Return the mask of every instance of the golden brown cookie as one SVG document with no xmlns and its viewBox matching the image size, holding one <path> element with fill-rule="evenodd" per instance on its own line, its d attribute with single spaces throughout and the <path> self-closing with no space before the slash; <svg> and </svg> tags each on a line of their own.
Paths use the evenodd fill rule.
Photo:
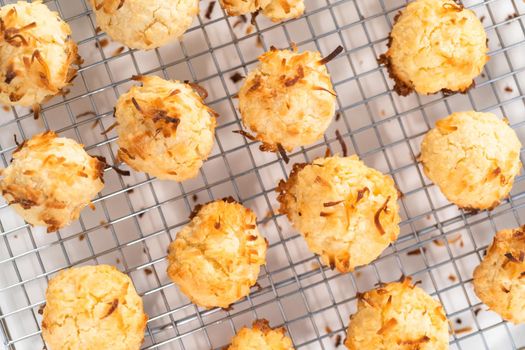
<svg viewBox="0 0 525 350">
<path fill-rule="evenodd" d="M 114 40 L 120 42 L 130 48 L 148 50 L 162 46 L 182 36 L 192 23 L 199 9 L 199 0 L 89 0 L 96 16 L 98 26 Z"/>
<path fill-rule="evenodd" d="M 0 184 L 0 189 L 7 202 L 29 223 L 36 226 L 46 226 L 49 233 L 68 225 L 79 217 L 80 212 L 85 206 L 90 205 L 91 201 L 104 186 L 103 179 L 104 162 L 87 154 L 82 145 L 71 139 L 58 137 L 54 132 L 47 132 L 42 134 L 38 134 L 22 144 L 13 154 L 13 160 L 7 168 L 2 170 Z"/>
<path fill-rule="evenodd" d="M 2 55 L 0 62 L 0 103 L 12 106 L 34 106 L 44 102 L 47 98 L 57 94 L 74 78 L 77 70 L 71 66 L 80 63 L 80 59 L 77 53 L 77 45 L 71 38 L 71 30 L 68 24 L 61 19 L 57 13 L 52 11 L 40 1 L 27 2 L 20 1 L 14 4 L 9 4 L 0 8 L 0 15 L 3 33 L 0 48 Z"/>
<path fill-rule="evenodd" d="M 275 329 L 270 328 L 268 320 L 261 319 L 263 320 L 257 320 L 253 322 L 252 328 L 243 327 L 234 337 L 231 344 L 228 348 L 228 350 L 247 350 L 251 349 L 255 350 L 294 350 L 291 339 L 285 335 L 286 331 L 283 327 Z"/>
<path fill-rule="evenodd" d="M 193 218 L 177 235 L 175 240 L 169 246 L 167 274 L 186 296 L 197 305 L 208 308 L 218 307 L 227 308 L 233 303 L 249 294 L 251 286 L 255 284 L 260 270 L 260 266 L 264 264 L 267 244 L 259 232 L 256 225 L 256 217 L 253 211 L 230 199 L 226 199 L 213 202 L 197 208 Z"/>
<path fill-rule="evenodd" d="M 491 310 L 497 313 L 504 319 L 512 322 L 516 324 L 525 322 L 525 225 L 519 228 L 503 230 L 498 232 L 495 236 L 493 241 L 481 263 L 474 271 L 474 278 L 473 283 L 476 294 Z"/>
<path fill-rule="evenodd" d="M 215 124 L 215 112 L 205 105 L 199 95 L 190 85 L 175 81 L 167 81 L 155 76 L 144 76 L 136 78 L 144 85 L 140 86 L 133 86 L 128 93 L 121 95 L 117 103 L 115 113 L 118 124 L 119 146 L 118 157 L 137 171 L 141 171 L 162 179 L 181 181 L 197 176 L 199 170 L 213 148 Z"/>
<path fill-rule="evenodd" d="M 440 189 L 447 199 L 461 208 L 471 210 L 490 210 L 497 206 L 503 198 L 507 197 L 513 185 L 514 179 L 521 169 L 520 154 L 521 144 L 514 130 L 504 121 L 489 113 L 481 113 L 472 111 L 454 113 L 436 123 L 436 127 L 426 134 L 422 142 L 420 159 L 425 173 Z"/>
<path fill-rule="evenodd" d="M 402 282 L 389 283 L 379 288 L 367 292 L 359 296 L 357 312 L 351 316 L 345 346 L 351 350 L 412 350 L 416 349 L 423 350 L 445 350 L 449 348 L 448 322 L 442 305 L 427 294 L 420 288 L 411 284 L 410 279 L 406 279 Z"/>
<path fill-rule="evenodd" d="M 273 48 L 259 57 L 260 64 L 247 77 L 239 92 L 239 107 L 243 124 L 255 134 L 255 138 L 263 143 L 262 150 L 277 151 L 280 145 L 285 150 L 290 151 L 297 147 L 303 146 L 314 143 L 321 138 L 331 122 L 335 109 L 336 98 L 329 75 L 323 60 L 319 53 L 307 51 L 300 53 L 288 50 L 278 50 Z"/>
<path fill-rule="evenodd" d="M 399 233 L 398 192 L 392 179 L 376 170 L 367 167 L 357 156 L 318 158 L 310 164 L 295 164 L 288 180 L 280 182 L 277 189 L 280 206 L 279 213 L 286 214 L 294 227 L 304 236 L 311 251 L 321 256 L 324 263 L 342 272 L 351 271 L 356 267 L 370 263 L 392 242 L 396 240 Z"/>
<path fill-rule="evenodd" d="M 102 265 L 73 268 L 62 271 L 56 276 L 50 280 L 46 293 L 46 303 L 43 311 L 42 334 L 49 350 L 100 350 L 104 349 L 121 350 L 139 350 L 143 340 L 147 317 L 143 310 L 142 300 L 137 294 L 130 278 L 112 266 Z"/>
<path fill-rule="evenodd" d="M 380 57 L 380 61 L 386 65 L 390 75 L 395 81 L 394 90 L 403 96 L 415 91 L 421 94 L 432 94 L 441 91 L 446 93 L 467 91 L 473 84 L 474 78 L 479 75 L 488 59 L 487 37 L 482 24 L 473 11 L 464 8 L 452 0 L 416 0 L 411 2 L 396 16 L 395 23 L 390 34 L 388 51 Z"/>
<path fill-rule="evenodd" d="M 303 14 L 305 9 L 304 0 L 220 0 L 221 5 L 230 16 L 238 16 L 261 11 L 267 17 L 276 22 L 299 17 Z"/>
</svg>

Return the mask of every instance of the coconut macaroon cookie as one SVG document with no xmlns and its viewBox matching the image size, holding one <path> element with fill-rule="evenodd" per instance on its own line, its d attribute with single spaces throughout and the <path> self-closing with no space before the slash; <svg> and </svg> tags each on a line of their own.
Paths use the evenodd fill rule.
<svg viewBox="0 0 525 350">
<path fill-rule="evenodd" d="M 77 53 L 77 46 L 70 36 L 71 32 L 69 25 L 62 20 L 56 12 L 50 11 L 48 7 L 39 1 L 30 2 L 20 1 L 18 3 L 6 5 L 0 8 L 0 15 L 3 34 L 0 41 L 0 50 L 2 57 L 0 64 L 0 103 L 11 106 L 33 106 L 42 103 L 47 97 L 56 95 L 76 76 L 76 69 L 71 66 L 80 63 L 80 59 Z"/>
<path fill-rule="evenodd" d="M 103 179 L 104 162 L 87 154 L 82 145 L 71 139 L 58 137 L 53 131 L 36 135 L 21 144 L 13 154 L 13 159 L 10 165 L 1 171 L 0 189 L 6 201 L 29 223 L 36 226 L 46 226 L 48 232 L 53 232 L 69 224 L 78 218 L 81 210 L 92 202 L 91 201 L 104 186 Z"/>
<path fill-rule="evenodd" d="M 304 0 L 220 0 L 221 5 L 225 10 L 229 16 L 238 16 L 261 11 L 267 17 L 276 22 L 299 17 L 303 14 L 305 9 Z"/>
<path fill-rule="evenodd" d="M 489 306 L 489 308 L 497 313 L 504 319 L 512 322 L 516 324 L 525 322 L 525 225 L 519 228 L 503 230 L 496 234 L 493 241 L 481 263 L 474 271 L 473 278 L 474 290 L 483 303 Z"/>
<path fill-rule="evenodd" d="M 386 65 L 390 75 L 395 81 L 394 90 L 401 95 L 405 96 L 414 90 L 421 94 L 430 94 L 442 91 L 447 93 L 456 92 L 466 92 L 473 84 L 473 79 L 480 74 L 488 58 L 487 36 L 481 23 L 473 11 L 465 9 L 451 0 L 415 0 L 397 15 L 389 38 L 388 51 L 380 57 L 380 61 Z"/>
<path fill-rule="evenodd" d="M 392 179 L 376 170 L 368 167 L 356 156 L 345 157 L 316 158 L 311 164 L 295 164 L 288 180 L 280 182 L 276 190 L 279 194 L 277 199 L 280 203 L 280 213 L 286 214 L 294 227 L 304 236 L 311 251 L 321 256 L 323 263 L 342 272 L 352 271 L 356 267 L 370 263 L 392 242 L 396 240 L 399 233 L 399 208 L 397 204 L 398 192 Z"/>
<path fill-rule="evenodd" d="M 138 350 L 143 341 L 147 317 L 143 310 L 143 304 L 141 299 L 137 294 L 130 278 L 112 266 L 104 265 L 71 268 L 63 271 L 50 280 L 46 293 L 46 303 L 43 311 L 42 334 L 49 350 L 69 349 L 74 350 L 96 350 L 103 349 L 126 350 Z"/>
<path fill-rule="evenodd" d="M 204 162 L 213 148 L 216 113 L 204 104 L 202 98 L 193 89 L 190 85 L 175 81 L 167 81 L 155 76 L 135 77 L 144 85 L 132 87 L 129 92 L 120 96 L 116 105 L 115 114 L 118 124 L 119 146 L 118 157 L 137 171 L 142 171 L 159 178 L 180 181 L 195 177 Z"/>
<path fill-rule="evenodd" d="M 89 0 L 96 15 L 97 23 L 113 40 L 120 42 L 130 48 L 147 50 L 159 47 L 182 36 L 185 31 L 189 28 L 198 11 L 198 0 Z"/>
<path fill-rule="evenodd" d="M 449 325 L 442 305 L 427 294 L 423 289 L 411 284 L 411 280 L 407 278 L 402 282 L 389 283 L 379 288 L 367 292 L 359 296 L 357 312 L 351 316 L 345 344 L 349 350 L 370 350 L 387 349 L 410 350 L 416 349 L 423 350 L 445 350 L 449 348 Z"/>
<path fill-rule="evenodd" d="M 209 203 L 201 207 L 197 207 L 189 224 L 184 227 L 177 235 L 175 240 L 169 245 L 167 274 L 186 296 L 197 305 L 207 308 L 219 307 L 226 308 L 236 301 L 249 294 L 250 289 L 256 282 L 261 265 L 265 264 L 265 258 L 267 243 L 257 229 L 255 213 L 231 199 L 225 199 Z"/>
<path fill-rule="evenodd" d="M 327 60 L 322 58 L 319 52 L 306 51 L 302 53 L 288 50 L 278 50 L 273 48 L 259 57 L 260 65 L 247 76 L 239 92 L 239 107 L 243 124 L 255 134 L 254 138 L 264 143 L 260 149 L 272 151 L 276 151 L 281 148 L 289 152 L 295 148 L 313 143 L 320 139 L 330 123 L 335 111 L 336 96 L 325 64 Z M 334 58 L 330 54 L 327 59 Z"/>
<path fill-rule="evenodd" d="M 291 339 L 285 335 L 286 331 L 283 327 L 275 329 L 270 328 L 268 320 L 261 319 L 253 322 L 252 328 L 243 327 L 234 337 L 231 344 L 228 348 L 228 350 L 246 350 L 250 349 L 265 350 L 294 350 Z"/>
<path fill-rule="evenodd" d="M 490 210 L 497 206 L 504 197 L 508 196 L 513 184 L 515 176 L 519 173 L 521 168 L 520 155 L 521 144 L 516 134 L 506 122 L 489 113 L 481 113 L 472 111 L 454 113 L 436 123 L 436 127 L 428 132 L 422 141 L 420 159 L 425 173 L 440 189 L 447 199 L 461 208 L 469 210 Z"/>
</svg>

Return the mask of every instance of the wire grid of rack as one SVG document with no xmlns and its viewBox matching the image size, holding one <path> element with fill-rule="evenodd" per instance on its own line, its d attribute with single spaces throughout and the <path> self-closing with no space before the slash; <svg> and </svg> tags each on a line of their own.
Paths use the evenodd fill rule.
<svg viewBox="0 0 525 350">
<path fill-rule="evenodd" d="M 21 140 L 48 128 L 84 143 L 89 153 L 105 156 L 110 162 L 115 162 L 115 132 L 100 134 L 113 123 L 112 110 L 117 97 L 130 87 L 132 74 L 154 74 L 173 79 L 196 81 L 209 91 L 208 104 L 220 114 L 214 151 L 196 179 L 180 183 L 158 181 L 137 172 L 126 178 L 108 169 L 105 174 L 106 187 L 95 201 L 96 211 L 85 210 L 77 223 L 54 234 L 45 234 L 42 229 L 28 227 L 3 201 L 0 205 L 0 337 L 6 349 L 45 349 L 40 333 L 40 313 L 48 280 L 58 271 L 73 265 L 111 263 L 130 275 L 143 299 L 149 319 L 143 349 L 217 349 L 227 345 L 237 330 L 258 318 L 267 318 L 273 326 L 285 325 L 297 349 L 334 349 L 343 338 L 350 314 L 356 310 L 356 293 L 410 274 L 424 289 L 443 303 L 454 332 L 450 337 L 451 349 L 517 349 L 525 346 L 525 327 L 508 324 L 481 304 L 472 291 L 471 275 L 496 230 L 525 224 L 525 181 L 519 176 L 509 199 L 491 212 L 466 213 L 449 204 L 423 174 L 416 160 L 422 135 L 440 118 L 459 110 L 489 111 L 507 117 L 523 143 L 525 119 L 525 4 L 519 0 L 464 1 L 481 17 L 488 33 L 491 59 L 474 89 L 464 95 L 420 97 L 414 94 L 402 99 L 393 92 L 386 71 L 376 63 L 376 57 L 384 51 L 394 15 L 406 4 L 402 0 L 307 0 L 305 16 L 277 25 L 259 16 L 254 26 L 237 18 L 227 18 L 218 4 L 207 19 L 208 2 L 202 2 L 200 14 L 181 41 L 147 53 L 125 49 L 96 30 L 96 22 L 85 0 L 54 0 L 45 2 L 70 24 L 85 62 L 70 92 L 45 104 L 40 119 L 35 121 L 30 111 L 17 108 L 0 112 L 0 157 L 5 168 L 16 145 L 12 135 Z M 334 153 L 342 153 L 343 148 L 334 135 L 339 129 L 350 153 L 357 153 L 367 164 L 391 175 L 404 195 L 400 201 L 402 220 L 400 238 L 373 263 L 345 275 L 320 267 L 318 258 L 308 251 L 302 238 L 291 228 L 285 218 L 277 214 L 274 189 L 278 180 L 286 177 L 293 163 L 308 161 L 324 154 L 327 147 Z M 294 41 L 300 49 L 317 49 L 325 55 L 341 44 L 345 52 L 328 64 L 338 96 L 338 114 L 322 141 L 290 154 L 290 164 L 285 164 L 276 154 L 259 152 L 258 145 L 231 132 L 241 128 L 234 98 L 240 84 L 230 78 L 236 72 L 245 75 L 256 63 L 256 57 L 271 46 L 289 47 Z M 231 310 L 197 308 L 182 295 L 166 276 L 166 247 L 187 220 L 193 205 L 232 195 L 258 214 L 260 229 L 269 240 L 268 261 L 249 297 L 233 305 Z"/>
</svg>

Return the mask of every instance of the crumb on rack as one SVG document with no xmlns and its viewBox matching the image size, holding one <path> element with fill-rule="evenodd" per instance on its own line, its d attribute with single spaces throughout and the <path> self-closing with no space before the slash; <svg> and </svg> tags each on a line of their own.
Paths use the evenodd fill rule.
<svg viewBox="0 0 525 350">
<path fill-rule="evenodd" d="M 100 48 L 104 48 L 109 45 L 109 40 L 106 38 L 104 38 L 96 42 L 95 43 L 95 47 Z"/>
<path fill-rule="evenodd" d="M 213 1 L 209 2 L 205 15 L 205 18 L 209 20 L 211 19 L 211 15 L 212 15 L 216 2 L 217 1 Z"/>
<path fill-rule="evenodd" d="M 238 72 L 235 72 L 234 74 L 230 76 L 230 78 L 233 83 L 237 83 L 246 77 L 243 76 L 243 75 Z"/>
<path fill-rule="evenodd" d="M 339 334 L 337 334 L 335 338 L 334 346 L 336 347 L 336 348 L 340 346 L 342 342 L 342 336 Z"/>
<path fill-rule="evenodd" d="M 454 334 L 468 333 L 472 331 L 472 327 L 471 326 L 468 326 L 459 328 L 453 330 Z"/>
<path fill-rule="evenodd" d="M 422 248 L 417 248 L 413 250 L 407 252 L 408 257 L 409 256 L 416 255 L 421 255 L 421 254 L 426 252 L 426 248 L 424 247 L 420 247 Z"/>
<path fill-rule="evenodd" d="M 232 27 L 235 28 L 240 25 L 247 22 L 247 19 L 246 15 L 240 15 L 236 22 L 234 23 Z"/>
<path fill-rule="evenodd" d="M 113 52 L 112 57 L 113 57 L 120 55 L 123 51 L 124 53 L 125 48 L 126 47 L 122 46 L 118 48 Z"/>
<path fill-rule="evenodd" d="M 509 21 L 513 19 L 518 17 L 519 16 L 518 13 L 514 12 L 516 13 L 509 14 L 506 18 L 506 21 Z M 506 23 L 509 24 L 511 23 Z"/>
</svg>

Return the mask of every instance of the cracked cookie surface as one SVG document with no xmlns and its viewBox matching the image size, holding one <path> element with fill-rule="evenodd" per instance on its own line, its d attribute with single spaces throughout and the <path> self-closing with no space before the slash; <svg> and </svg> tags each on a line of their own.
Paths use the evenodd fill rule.
<svg viewBox="0 0 525 350">
<path fill-rule="evenodd" d="M 448 92 L 465 92 L 472 86 L 474 78 L 479 75 L 488 59 L 487 37 L 483 26 L 473 11 L 466 9 L 451 0 L 415 0 L 402 10 L 396 18 L 389 38 L 388 51 L 380 57 L 380 62 L 386 64 L 390 75 L 396 82 L 394 88 L 400 95 L 406 95 L 414 90 L 421 94 L 431 94 L 441 91 Z"/>
<path fill-rule="evenodd" d="M 69 84 L 76 74 L 76 70 L 72 65 L 81 63 L 77 51 L 77 44 L 70 38 L 71 30 L 68 24 L 61 19 L 57 12 L 50 11 L 48 7 L 39 1 L 30 2 L 20 1 L 14 4 L 5 5 L 0 8 L 0 16 L 4 32 L 1 37 L 0 48 L 2 59 L 0 63 L 0 103 L 11 106 L 30 106 L 37 105 L 43 102 L 49 97 L 56 95 Z"/>
<path fill-rule="evenodd" d="M 508 229 L 500 231 L 495 235 L 494 239 L 481 263 L 474 271 L 473 277 L 474 277 L 473 283 L 476 294 L 491 310 L 497 313 L 504 319 L 517 324 L 525 322 L 525 226 L 514 229 Z"/>
<path fill-rule="evenodd" d="M 415 349 L 424 350 L 445 350 L 449 348 L 449 325 L 442 305 L 427 294 L 423 289 L 411 284 L 410 278 L 403 281 L 387 284 L 358 296 L 358 311 L 351 316 L 345 344 L 349 350 L 411 350 Z"/>
<path fill-rule="evenodd" d="M 38 134 L 23 142 L 13 154 L 13 160 L 9 166 L 1 171 L 0 189 L 3 196 L 10 205 L 20 215 L 31 225 L 47 227 L 47 232 L 53 232 L 69 224 L 78 218 L 82 209 L 91 203 L 91 201 L 104 186 L 103 179 L 104 162 L 87 154 L 82 145 L 71 139 L 58 137 L 54 132 L 47 132 L 42 134 Z"/>
<path fill-rule="evenodd" d="M 481 113 L 472 111 L 454 113 L 436 122 L 436 127 L 427 133 L 422 141 L 420 158 L 425 174 L 437 185 L 448 200 L 461 208 L 471 210 L 479 210 L 492 209 L 499 204 L 501 200 L 507 196 L 512 188 L 515 176 L 521 171 L 520 152 L 521 144 L 514 130 L 504 121 L 489 113 Z"/>
<path fill-rule="evenodd" d="M 303 236 L 312 252 L 321 256 L 323 263 L 342 272 L 352 271 L 355 267 L 367 264 L 376 258 L 389 244 L 397 239 L 399 233 L 398 192 L 392 179 L 376 170 L 367 167 L 357 156 L 317 158 L 310 164 L 295 164 L 288 180 L 280 182 L 277 188 L 280 213 L 286 214 L 292 224 Z"/>
<path fill-rule="evenodd" d="M 307 51 L 300 53 L 288 50 L 280 50 L 273 48 L 259 57 L 259 66 L 250 72 L 239 92 L 239 107 L 243 124 L 255 134 L 254 138 L 262 142 L 262 150 L 276 151 L 280 145 L 287 151 L 316 142 L 323 136 L 331 121 L 335 111 L 336 96 L 326 67 L 319 52 L 313 52 Z"/>
<path fill-rule="evenodd" d="M 46 293 L 46 304 L 43 311 L 42 332 L 45 342 L 50 350 L 68 349 L 73 350 L 98 350 L 103 349 L 126 350 L 138 350 L 142 344 L 147 317 L 143 310 L 143 304 L 141 299 L 137 294 L 130 278 L 112 266 L 104 265 L 86 266 L 64 270 L 50 280 Z"/>
<path fill-rule="evenodd" d="M 260 270 L 260 266 L 266 263 L 265 256 L 267 248 L 267 243 L 258 230 L 256 224 L 256 216 L 251 210 L 232 200 L 226 199 L 212 202 L 196 208 L 196 212 L 190 222 L 178 233 L 175 240 L 169 245 L 167 274 L 186 296 L 197 305 L 207 308 L 219 307 L 227 308 L 233 303 L 249 294 L 251 286 L 255 284 Z"/>
<path fill-rule="evenodd" d="M 194 18 L 198 12 L 199 6 L 198 0 L 89 0 L 96 15 L 97 25 L 114 40 L 120 42 L 130 48 L 147 50 L 159 47 L 182 36 L 192 23 Z"/>
<path fill-rule="evenodd" d="M 246 350 L 250 349 L 265 350 L 294 350 L 291 339 L 286 336 L 286 331 L 283 327 L 274 329 L 270 328 L 268 320 L 261 319 L 253 322 L 252 328 L 243 327 L 234 337 L 231 344 L 228 348 L 228 350 Z"/>
<path fill-rule="evenodd" d="M 175 81 L 167 81 L 155 76 L 142 76 L 135 78 L 143 84 L 142 86 L 133 86 L 130 91 L 120 96 L 116 104 L 115 115 L 118 123 L 119 147 L 118 155 L 119 159 L 125 162 L 135 170 L 145 172 L 157 178 L 178 181 L 183 181 L 197 176 L 199 170 L 213 148 L 216 119 L 216 113 L 205 105 L 201 97 L 190 85 Z"/>
</svg>

